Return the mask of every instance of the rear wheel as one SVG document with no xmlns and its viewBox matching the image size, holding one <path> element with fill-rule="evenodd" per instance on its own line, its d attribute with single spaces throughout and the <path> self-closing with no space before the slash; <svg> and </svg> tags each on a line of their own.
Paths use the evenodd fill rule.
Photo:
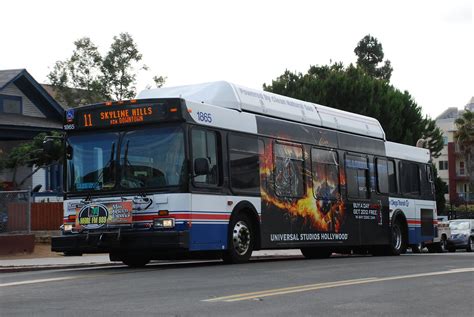
<svg viewBox="0 0 474 317">
<path fill-rule="evenodd" d="M 247 215 L 241 213 L 237 213 L 233 218 L 229 224 L 228 241 L 228 247 L 223 255 L 223 259 L 225 263 L 243 263 L 248 261 L 252 253 L 255 243 L 255 239 L 254 228 L 250 220 Z"/>
<path fill-rule="evenodd" d="M 331 250 L 324 248 L 310 247 L 306 247 L 308 248 L 301 248 L 301 251 L 305 258 L 310 259 L 319 259 L 328 258 L 331 256 L 332 252 Z"/>
<path fill-rule="evenodd" d="M 391 231 L 391 237 L 390 254 L 393 255 L 399 255 L 406 252 L 407 246 L 404 227 L 401 222 L 402 221 L 397 220 L 392 224 Z"/>
</svg>

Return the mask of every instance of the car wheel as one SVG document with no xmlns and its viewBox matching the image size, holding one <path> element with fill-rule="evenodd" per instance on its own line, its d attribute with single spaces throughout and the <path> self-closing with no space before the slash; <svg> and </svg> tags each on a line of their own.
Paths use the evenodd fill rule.
<svg viewBox="0 0 474 317">
<path fill-rule="evenodd" d="M 472 237 L 470 237 L 468 243 L 466 250 L 468 252 L 472 252 L 474 249 L 474 238 Z"/>
<path fill-rule="evenodd" d="M 253 228 L 252 223 L 246 215 L 242 213 L 237 213 L 233 218 L 229 224 L 228 241 L 228 247 L 226 251 L 223 255 L 223 259 L 225 263 L 230 263 L 234 264 L 247 262 L 252 254 L 255 242 L 255 236 Z"/>
<path fill-rule="evenodd" d="M 448 248 L 447 240 L 446 239 L 442 239 L 440 242 L 441 252 L 447 252 Z"/>
<path fill-rule="evenodd" d="M 419 243 L 415 245 L 411 245 L 412 253 L 418 253 L 416 254 L 422 253 L 423 247 L 424 249 L 424 245 L 423 243 Z"/>
</svg>

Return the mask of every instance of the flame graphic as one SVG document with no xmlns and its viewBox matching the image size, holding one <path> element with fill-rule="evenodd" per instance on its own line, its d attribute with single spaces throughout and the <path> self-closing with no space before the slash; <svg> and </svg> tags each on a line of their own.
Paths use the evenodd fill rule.
<svg viewBox="0 0 474 317">
<path fill-rule="evenodd" d="M 312 184 L 306 184 L 305 189 L 304 196 L 300 198 L 288 199 L 278 197 L 273 193 L 274 183 L 273 172 L 274 168 L 273 157 L 273 147 L 271 141 L 265 146 L 265 151 L 261 154 L 260 159 L 261 197 L 263 202 L 267 208 L 275 208 L 294 217 L 299 217 L 303 218 L 305 224 L 318 231 L 333 232 L 340 232 L 343 223 L 345 212 L 345 206 L 339 193 L 335 200 L 326 200 L 314 198 Z M 301 154 L 301 147 L 285 147 L 284 152 L 290 157 L 296 157 Z M 311 180 L 311 170 L 307 165 L 303 171 L 306 180 Z M 345 176 L 342 170 L 339 170 L 339 180 L 341 185 L 345 184 Z M 305 157 L 309 156 L 306 150 L 304 153 Z M 295 151 L 291 152 L 293 148 Z"/>
</svg>

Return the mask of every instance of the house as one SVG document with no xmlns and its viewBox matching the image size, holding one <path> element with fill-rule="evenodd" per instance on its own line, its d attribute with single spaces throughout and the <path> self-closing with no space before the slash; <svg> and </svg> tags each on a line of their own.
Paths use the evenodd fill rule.
<svg viewBox="0 0 474 317">
<path fill-rule="evenodd" d="M 469 176 L 467 172 L 465 159 L 454 139 L 454 134 L 457 129 L 455 124 L 455 120 L 463 115 L 465 110 L 474 111 L 474 97 L 466 104 L 463 111 L 453 107 L 448 108 L 436 118 L 436 125 L 443 131 L 444 146 L 440 156 L 433 160 L 437 167 L 439 176 L 448 186 L 448 193 L 446 196 L 447 201 L 453 203 L 462 201 L 470 203 L 474 203 L 474 197 L 473 190 L 469 188 Z"/>
<path fill-rule="evenodd" d="M 21 142 L 29 141 L 42 132 L 61 131 L 64 109 L 25 69 L 15 69 L 13 70 L 0 70 L 0 156 L 6 156 L 10 150 Z M 31 189 L 38 185 L 42 185 L 41 191 L 59 191 L 62 185 L 61 170 L 58 165 L 45 169 L 41 169 L 22 185 L 20 189 Z M 5 169 L 0 172 L 0 186 L 7 189 L 13 187 L 12 181 L 13 171 Z M 24 166 L 17 170 L 15 180 L 20 181 L 32 172 L 32 168 Z"/>
</svg>

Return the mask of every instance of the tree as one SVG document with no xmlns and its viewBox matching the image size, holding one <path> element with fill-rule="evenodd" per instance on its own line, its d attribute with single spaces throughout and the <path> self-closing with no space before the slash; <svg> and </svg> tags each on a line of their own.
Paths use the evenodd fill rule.
<svg viewBox="0 0 474 317">
<path fill-rule="evenodd" d="M 445 214 L 446 204 L 445 194 L 448 193 L 448 188 L 445 182 L 438 176 L 438 172 L 434 164 L 432 167 L 434 177 L 435 195 L 436 203 L 438 214 Z"/>
<path fill-rule="evenodd" d="M 89 38 L 85 37 L 74 42 L 75 49 L 72 55 L 68 60 L 62 61 L 57 61 L 52 70 L 47 76 L 51 84 L 56 90 L 59 101 L 67 105 L 75 105 L 95 103 L 106 99 L 106 95 L 101 83 L 101 66 L 103 61 L 97 47 L 93 44 Z"/>
<path fill-rule="evenodd" d="M 96 47 L 89 38 L 85 37 L 74 42 L 75 48 L 71 57 L 63 61 L 57 61 L 47 77 L 57 93 L 57 99 L 66 105 L 74 107 L 80 105 L 101 102 L 107 100 L 118 100 L 132 98 L 136 92 L 135 83 L 138 70 L 148 70 L 147 66 L 139 64 L 142 59 L 142 55 L 139 51 L 131 35 L 127 33 L 122 33 L 118 36 L 115 36 L 108 52 L 103 57 Z M 166 77 L 156 75 L 153 79 L 158 87 L 160 87 L 166 82 Z"/>
<path fill-rule="evenodd" d="M 15 147 L 4 157 L 0 158 L 0 167 L 7 168 L 12 170 L 12 177 L 11 181 L 15 187 L 21 187 L 25 182 L 27 180 L 36 173 L 39 169 L 47 167 L 60 161 L 63 153 L 61 142 L 58 138 L 54 143 L 54 155 L 52 156 L 43 151 L 43 144 L 44 138 L 48 135 L 55 137 L 60 137 L 62 133 L 56 132 L 52 132 L 48 134 L 43 133 L 38 134 L 32 141 L 22 143 Z M 35 169 L 29 174 L 18 182 L 16 180 L 18 168 L 22 166 L 35 167 Z"/>
<path fill-rule="evenodd" d="M 429 148 L 433 157 L 437 157 L 443 146 L 442 136 L 432 120 L 423 116 L 419 107 L 408 92 L 402 92 L 390 85 L 388 81 L 375 78 L 369 75 L 363 70 L 352 65 L 345 67 L 340 63 L 330 65 L 318 66 L 311 66 L 306 74 L 296 73 L 287 70 L 270 85 L 264 85 L 265 90 L 291 97 L 373 117 L 379 120 L 386 134 L 387 139 L 396 142 L 413 145 L 421 138 L 427 138 Z"/>
<path fill-rule="evenodd" d="M 462 116 L 455 120 L 455 124 L 457 128 L 454 134 L 454 138 L 458 145 L 463 155 L 465 160 L 465 164 L 469 178 L 469 184 L 470 192 L 473 192 L 474 188 L 474 113 L 466 109 Z"/>
<path fill-rule="evenodd" d="M 130 34 L 126 33 L 122 33 L 118 36 L 114 36 L 114 41 L 104 59 L 102 66 L 102 80 L 105 94 L 115 100 L 129 99 L 133 97 L 136 93 L 134 85 L 136 77 L 136 73 L 133 66 L 142 60 L 142 55 L 138 50 L 134 41 Z M 141 68 L 147 69 L 146 65 Z"/>
<path fill-rule="evenodd" d="M 383 66 L 377 66 L 383 61 L 384 55 L 383 48 L 381 43 L 379 43 L 377 39 L 369 34 L 359 41 L 358 46 L 354 49 L 354 53 L 358 56 L 356 65 L 360 68 L 364 70 L 367 74 L 373 77 L 389 81 L 390 80 L 393 69 L 389 60 L 385 61 Z"/>
</svg>

